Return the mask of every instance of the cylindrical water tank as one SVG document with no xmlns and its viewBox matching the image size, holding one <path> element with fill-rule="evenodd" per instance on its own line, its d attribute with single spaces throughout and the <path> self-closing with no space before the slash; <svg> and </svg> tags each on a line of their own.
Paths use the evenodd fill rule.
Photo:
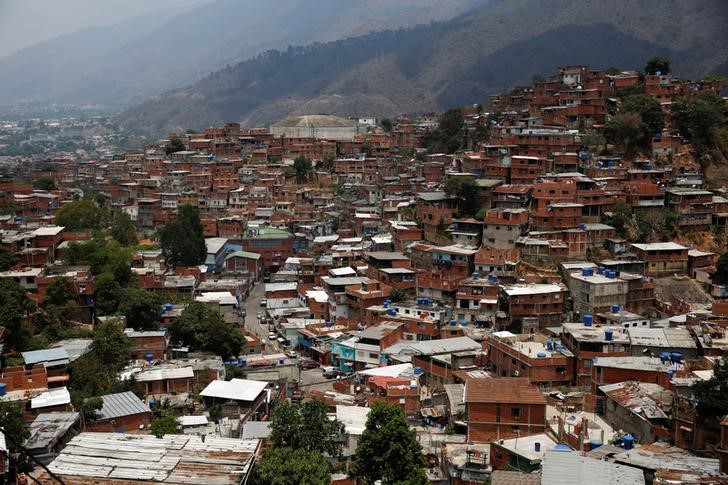
<svg viewBox="0 0 728 485">
<path fill-rule="evenodd" d="M 682 360 L 682 354 L 679 352 L 672 352 L 670 355 L 673 363 L 680 363 Z"/>
<path fill-rule="evenodd" d="M 6 395 L 6 384 L 4 383 L 0 383 L 0 396 L 2 396 Z"/>
<path fill-rule="evenodd" d="M 147 362 L 151 362 L 154 358 L 153 354 L 146 354 L 145 358 Z"/>
<path fill-rule="evenodd" d="M 620 311 L 620 305 L 616 304 L 614 305 L 612 305 L 611 310 L 612 308 L 612 313 L 619 313 Z"/>
<path fill-rule="evenodd" d="M 547 356 L 548 355 L 544 352 L 538 352 L 537 355 L 538 358 L 546 358 Z"/>
<path fill-rule="evenodd" d="M 671 356 L 669 352 L 661 352 L 660 355 L 660 359 L 662 363 L 666 363 L 670 361 L 671 360 Z"/>
<path fill-rule="evenodd" d="M 584 326 L 588 326 L 588 327 L 592 326 L 593 320 L 593 318 L 591 314 L 586 314 L 583 316 L 583 320 Z"/>
<path fill-rule="evenodd" d="M 450 326 L 456 326 L 457 323 L 456 320 L 454 320 L 454 319 L 450 321 Z"/>
<path fill-rule="evenodd" d="M 589 441 L 590 445 L 590 449 L 593 450 L 603 445 L 602 441 L 598 439 L 593 439 Z"/>
<path fill-rule="evenodd" d="M 605 340 L 608 341 L 612 341 L 613 339 L 613 330 L 611 329 L 605 329 Z"/>
<path fill-rule="evenodd" d="M 634 437 L 630 434 L 626 434 L 623 438 L 623 445 L 625 450 L 629 450 L 633 448 L 634 446 Z"/>
<path fill-rule="evenodd" d="M 541 443 L 539 442 L 535 442 L 534 445 L 534 450 L 536 453 L 540 452 L 541 448 Z"/>
<path fill-rule="evenodd" d="M 423 373 L 423 371 L 421 367 L 414 367 L 414 375 L 417 376 L 422 375 Z"/>
</svg>

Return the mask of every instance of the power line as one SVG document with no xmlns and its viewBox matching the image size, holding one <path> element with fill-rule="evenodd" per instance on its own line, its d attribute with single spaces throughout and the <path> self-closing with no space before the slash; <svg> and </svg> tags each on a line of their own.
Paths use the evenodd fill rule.
<svg viewBox="0 0 728 485">
<path fill-rule="evenodd" d="M 9 434 L 3 429 L 5 428 L 0 428 L 0 432 L 2 432 L 6 440 L 7 440 L 12 444 L 23 451 L 32 461 L 41 467 L 55 480 L 62 485 L 65 485 L 65 482 L 59 477 L 52 472 L 42 463 L 33 456 L 24 446 L 19 443 Z M 40 482 L 30 475 L 27 475 L 36 482 L 40 484 Z"/>
</svg>

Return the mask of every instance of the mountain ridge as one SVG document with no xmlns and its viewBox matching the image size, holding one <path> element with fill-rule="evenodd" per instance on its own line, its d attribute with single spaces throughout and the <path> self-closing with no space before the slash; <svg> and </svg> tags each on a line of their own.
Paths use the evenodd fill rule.
<svg viewBox="0 0 728 485">
<path fill-rule="evenodd" d="M 189 128 L 195 129 L 228 121 L 241 121 L 248 125 L 264 125 L 290 114 L 312 114 L 314 109 L 327 114 L 389 116 L 488 101 L 487 96 L 528 81 L 536 74 L 547 75 L 558 65 L 587 64 L 594 68 L 620 67 L 626 69 L 640 69 L 648 58 L 658 54 L 672 57 L 675 72 L 690 76 L 705 75 L 725 67 L 724 59 L 728 52 L 728 36 L 721 27 L 720 18 L 728 18 L 726 5 L 716 0 L 672 1 L 675 10 L 664 13 L 665 2 L 653 0 L 617 0 L 606 7 L 596 0 L 540 2 L 536 0 L 496 0 L 452 20 L 280 51 L 272 51 L 214 73 L 191 85 L 156 97 L 123 113 L 118 119 L 123 127 L 159 133 Z M 664 43 L 665 32 L 682 32 L 679 41 Z M 640 5 L 638 18 L 626 16 Z M 696 23 L 704 26 L 703 30 L 689 31 Z"/>
</svg>

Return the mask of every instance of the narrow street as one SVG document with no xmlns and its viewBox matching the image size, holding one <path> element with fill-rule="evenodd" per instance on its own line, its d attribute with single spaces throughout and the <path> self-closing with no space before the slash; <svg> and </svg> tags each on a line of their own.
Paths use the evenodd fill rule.
<svg viewBox="0 0 728 485">
<path fill-rule="evenodd" d="M 268 328 L 267 324 L 261 324 L 257 313 L 265 310 L 260 305 L 260 300 L 264 298 L 265 294 L 264 283 L 256 283 L 255 287 L 251 290 L 248 298 L 243 303 L 243 307 L 246 311 L 245 324 L 245 329 L 259 338 L 266 344 L 265 351 L 266 354 L 272 354 L 281 352 L 277 342 L 270 342 L 268 338 Z"/>
</svg>

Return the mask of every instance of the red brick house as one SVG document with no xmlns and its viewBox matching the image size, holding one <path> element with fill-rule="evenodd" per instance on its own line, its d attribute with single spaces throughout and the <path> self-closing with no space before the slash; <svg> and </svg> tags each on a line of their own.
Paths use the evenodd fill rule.
<svg viewBox="0 0 728 485">
<path fill-rule="evenodd" d="M 464 398 L 468 423 L 468 442 L 482 442 L 541 433 L 546 429 L 546 400 L 537 386 L 530 384 L 528 378 L 501 377 L 501 378 L 467 380 L 465 385 Z"/>
</svg>

